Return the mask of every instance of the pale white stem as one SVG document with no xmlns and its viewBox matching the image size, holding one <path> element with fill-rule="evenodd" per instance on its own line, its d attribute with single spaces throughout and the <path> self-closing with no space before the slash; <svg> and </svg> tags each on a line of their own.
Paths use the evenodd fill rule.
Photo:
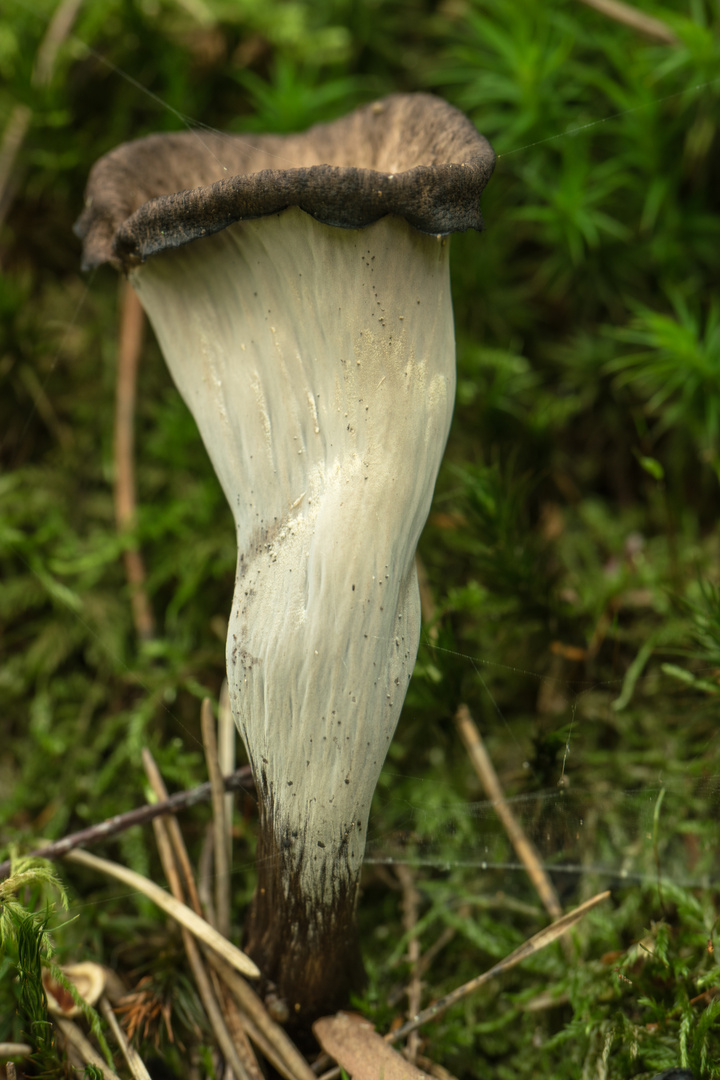
<svg viewBox="0 0 720 1080">
<path fill-rule="evenodd" d="M 323 226 L 296 208 L 278 215 L 243 223 L 145 264 L 132 274 L 176 382 L 193 413 L 236 520 L 239 563 L 228 637 L 228 676 L 233 715 L 243 737 L 277 844 L 289 854 L 312 906 L 331 907 L 338 890 L 359 873 L 372 794 L 402 706 L 419 639 L 420 615 L 414 553 L 428 510 L 449 427 L 454 396 L 454 338 L 445 240 L 420 234 L 402 220 L 389 217 L 358 231 Z"/>
</svg>

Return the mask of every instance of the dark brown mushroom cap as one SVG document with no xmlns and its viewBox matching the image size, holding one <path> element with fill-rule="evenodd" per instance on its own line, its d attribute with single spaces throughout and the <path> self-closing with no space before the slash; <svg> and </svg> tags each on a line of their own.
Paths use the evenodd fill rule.
<svg viewBox="0 0 720 1080">
<path fill-rule="evenodd" d="M 86 206 L 74 229 L 83 240 L 83 266 L 87 269 L 108 261 L 128 267 L 170 248 L 178 247 L 244 219 L 258 218 L 296 205 L 322 223 L 345 228 L 363 227 L 390 213 L 401 217 L 421 232 L 436 234 L 483 228 L 479 197 L 493 170 L 495 158 L 489 143 L 463 114 L 440 99 L 427 94 L 394 95 L 358 109 L 336 122 L 315 125 L 302 135 L 228 136 L 203 130 L 175 134 L 155 135 L 121 145 L 94 164 L 86 190 Z"/>
</svg>

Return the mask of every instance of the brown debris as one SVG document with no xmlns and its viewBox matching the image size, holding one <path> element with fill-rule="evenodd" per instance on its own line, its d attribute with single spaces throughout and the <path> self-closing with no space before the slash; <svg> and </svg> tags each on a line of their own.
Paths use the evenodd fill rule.
<svg viewBox="0 0 720 1080">
<path fill-rule="evenodd" d="M 313 1025 L 313 1031 L 323 1049 L 339 1063 L 354 1080 L 377 1080 L 380 1076 L 385 1080 L 428 1080 L 428 1075 L 406 1060 L 375 1032 L 373 1026 L 361 1018 L 347 1013 L 339 1013 L 335 1016 L 322 1018 Z"/>
</svg>

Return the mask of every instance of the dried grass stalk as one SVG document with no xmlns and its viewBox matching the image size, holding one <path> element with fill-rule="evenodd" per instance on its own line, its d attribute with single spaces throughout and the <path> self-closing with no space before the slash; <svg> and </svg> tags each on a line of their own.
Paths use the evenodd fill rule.
<svg viewBox="0 0 720 1080">
<path fill-rule="evenodd" d="M 203 743 L 212 793 L 214 854 L 216 927 L 226 938 L 230 932 L 230 867 L 228 858 L 227 833 L 225 822 L 225 798 L 223 782 L 218 759 L 218 748 L 214 716 L 209 698 L 205 698 L 202 703 L 201 716 L 201 724 Z"/>
<path fill-rule="evenodd" d="M 250 958 L 221 935 L 201 917 L 188 907 L 178 901 L 153 882 L 132 870 L 109 860 L 103 859 L 81 850 L 75 850 L 63 856 L 69 861 L 113 878 L 148 897 L 167 914 L 225 960 L 234 969 L 251 978 L 258 978 L 261 972 Z"/>
<path fill-rule="evenodd" d="M 244 1012 L 252 1023 L 247 1025 L 250 1035 L 274 1067 L 288 1080 L 318 1080 L 305 1060 L 282 1027 L 272 1020 L 260 998 L 244 979 L 240 977 L 232 970 L 215 954 L 208 953 L 207 958 L 209 962 L 222 978 Z M 257 1028 L 266 1041 L 265 1046 L 254 1039 L 253 1026 Z"/>
<path fill-rule="evenodd" d="M 211 979 L 203 962 L 203 956 L 195 940 L 184 926 L 182 932 L 183 943 L 197 989 L 219 1047 L 237 1080 L 259 1080 L 259 1068 L 254 1073 L 246 1068 L 238 1053 L 221 1008 Z M 184 895 L 182 882 L 168 828 L 168 823 L 159 819 L 153 822 L 157 846 L 163 869 L 175 899 L 183 903 Z M 143 756 L 147 774 L 157 795 L 164 789 L 164 784 L 150 752 L 146 750 Z M 180 837 L 180 845 L 183 855 L 177 862 L 186 862 L 186 883 L 192 882 L 188 890 L 197 896 L 184 843 Z"/>
<path fill-rule="evenodd" d="M 501 821 L 517 855 L 523 864 L 545 908 L 554 920 L 561 917 L 562 909 L 557 894 L 534 846 L 525 833 L 510 807 L 479 732 L 466 705 L 461 703 L 455 715 L 455 723 L 476 772 L 494 809 Z"/>
<path fill-rule="evenodd" d="M 76 1050 L 85 1065 L 92 1065 L 99 1069 L 107 1080 L 119 1080 L 117 1074 L 109 1068 L 106 1062 L 96 1051 L 77 1025 L 70 1020 L 54 1016 L 53 1021 L 68 1044 Z"/>
<path fill-rule="evenodd" d="M 104 995 L 99 1001 L 99 1008 L 109 1026 L 131 1072 L 134 1080 L 152 1080 L 144 1063 L 135 1049 L 130 1045 L 124 1031 L 117 1018 L 108 999 Z"/>
</svg>

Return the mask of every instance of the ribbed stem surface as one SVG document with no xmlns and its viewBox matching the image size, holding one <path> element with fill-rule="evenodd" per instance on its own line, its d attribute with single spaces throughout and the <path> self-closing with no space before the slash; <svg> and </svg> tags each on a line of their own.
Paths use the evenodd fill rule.
<svg viewBox="0 0 720 1080">
<path fill-rule="evenodd" d="M 234 718 L 246 745 L 261 801 L 258 887 L 248 929 L 250 952 L 287 1002 L 291 1015 L 303 1020 L 341 1004 L 361 971 L 353 915 L 372 795 L 401 710 L 419 642 L 420 610 L 413 555 L 426 518 L 450 423 L 454 393 L 454 341 L 445 240 L 420 234 L 400 219 L 388 217 L 362 230 L 345 230 L 322 225 L 295 208 L 278 215 L 234 225 L 221 233 L 151 260 L 132 275 L 174 377 L 196 420 L 235 517 L 238 543 L 237 576 L 227 643 L 228 678 Z"/>
</svg>

